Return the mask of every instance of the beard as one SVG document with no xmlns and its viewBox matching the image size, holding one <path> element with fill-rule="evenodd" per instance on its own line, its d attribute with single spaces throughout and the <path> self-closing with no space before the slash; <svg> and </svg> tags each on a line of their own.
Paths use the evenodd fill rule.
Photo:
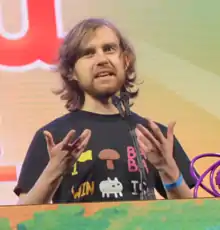
<svg viewBox="0 0 220 230">
<path fill-rule="evenodd" d="M 124 84 L 124 80 L 120 79 L 122 80 L 115 79 L 115 81 L 103 84 L 96 84 L 94 80 L 91 84 L 92 85 L 90 85 L 86 87 L 82 85 L 80 85 L 81 90 L 83 91 L 87 94 L 99 100 L 107 100 L 118 92 L 119 92 L 122 87 Z"/>
</svg>

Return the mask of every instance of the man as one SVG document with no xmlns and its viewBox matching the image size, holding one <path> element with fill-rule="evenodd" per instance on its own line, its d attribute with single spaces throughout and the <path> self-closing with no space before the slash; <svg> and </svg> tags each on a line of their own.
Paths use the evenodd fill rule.
<svg viewBox="0 0 220 230">
<path fill-rule="evenodd" d="M 53 121 L 37 131 L 27 152 L 23 165 L 18 183 L 14 191 L 20 197 L 19 204 L 41 204 L 50 202 L 51 200 L 55 203 L 124 200 L 139 200 L 141 188 L 139 170 L 136 159 L 136 152 L 129 132 L 127 123 L 120 115 L 111 100 L 112 96 L 119 92 L 127 92 L 130 98 L 135 98 L 139 92 L 134 90 L 136 80 L 135 63 L 135 55 L 131 47 L 115 26 L 106 20 L 93 18 L 82 21 L 73 28 L 66 37 L 60 50 L 58 70 L 63 80 L 63 88 L 57 94 L 61 94 L 61 99 L 65 100 L 69 113 Z M 147 185 L 149 190 L 156 188 L 159 193 L 166 198 L 192 198 L 191 188 L 196 185 L 189 172 L 190 162 L 183 149 L 173 135 L 174 123 L 169 123 L 168 128 L 164 126 L 145 119 L 132 112 L 132 121 L 136 127 L 136 132 L 148 180 Z"/>
</svg>

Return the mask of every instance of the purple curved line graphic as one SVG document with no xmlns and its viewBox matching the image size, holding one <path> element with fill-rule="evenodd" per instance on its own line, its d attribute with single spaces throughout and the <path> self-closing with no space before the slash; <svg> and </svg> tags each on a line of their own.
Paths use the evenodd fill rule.
<svg viewBox="0 0 220 230">
<path fill-rule="evenodd" d="M 199 155 L 192 159 L 190 167 L 190 172 L 196 181 L 196 185 L 194 191 L 194 198 L 197 198 L 198 194 L 198 190 L 200 186 L 201 187 L 210 194 L 215 197 L 220 197 L 220 190 L 218 192 L 218 190 L 220 187 L 220 168 L 218 171 L 218 169 L 220 166 L 220 153 L 206 153 Z M 207 158 L 208 157 L 212 157 L 219 158 L 219 160 L 213 164 L 204 172 L 199 177 L 197 173 L 196 173 L 194 165 L 198 160 L 203 158 Z M 203 182 L 204 178 L 209 174 L 210 174 L 209 180 L 210 186 L 210 188 L 209 188 L 203 184 Z M 216 177 L 214 179 L 214 176 L 216 173 Z M 219 188 L 217 189 L 216 188 L 217 186 Z"/>
</svg>

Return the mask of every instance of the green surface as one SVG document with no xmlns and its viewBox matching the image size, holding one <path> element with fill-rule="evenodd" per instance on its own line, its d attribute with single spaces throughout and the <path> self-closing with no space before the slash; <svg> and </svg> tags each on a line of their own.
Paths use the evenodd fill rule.
<svg viewBox="0 0 220 230">
<path fill-rule="evenodd" d="M 37 230 L 41 229 L 50 230 L 67 230 L 72 229 L 83 230 L 88 229 L 93 230 L 100 230 L 105 229 L 112 230 L 116 229 L 125 230 L 144 230 L 148 229 L 155 230 L 175 230 L 216 230 L 220 229 L 220 217 L 219 213 L 220 207 L 220 201 L 216 200 L 206 200 L 199 202 L 193 201 L 165 201 L 151 202 L 142 207 L 137 205 L 123 203 L 116 207 L 103 209 L 95 213 L 94 215 L 86 217 L 84 215 L 84 208 L 79 205 L 67 205 L 69 206 L 60 205 L 57 210 L 52 210 L 35 213 L 34 218 L 19 224 L 18 226 L 18 230 Z M 0 230 L 10 230 L 7 219 L 0 219 Z"/>
<path fill-rule="evenodd" d="M 3 230 L 11 230 L 9 222 L 9 220 L 5 218 L 0 218 L 0 229 Z"/>
</svg>

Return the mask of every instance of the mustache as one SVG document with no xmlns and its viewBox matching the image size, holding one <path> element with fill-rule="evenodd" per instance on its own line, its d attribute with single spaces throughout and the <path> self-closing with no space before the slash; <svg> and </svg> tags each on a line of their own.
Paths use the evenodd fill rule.
<svg viewBox="0 0 220 230">
<path fill-rule="evenodd" d="M 106 73 L 110 75 L 115 75 L 116 74 L 116 70 L 114 68 L 108 67 L 101 67 L 103 68 L 99 68 L 94 71 L 94 76 L 97 77 L 101 74 L 105 74 Z"/>
</svg>

